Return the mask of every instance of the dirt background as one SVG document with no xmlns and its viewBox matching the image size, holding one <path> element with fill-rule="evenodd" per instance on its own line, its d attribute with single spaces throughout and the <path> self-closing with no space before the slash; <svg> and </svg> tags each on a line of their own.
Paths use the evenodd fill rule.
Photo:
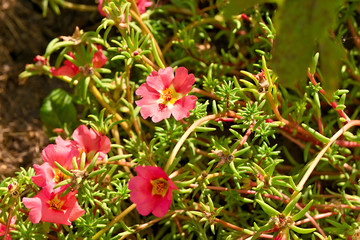
<svg viewBox="0 0 360 240">
<path fill-rule="evenodd" d="M 66 9 L 62 9 L 61 15 L 56 15 L 50 9 L 46 17 L 42 17 L 41 1 L 31 0 L 0 0 L 0 182 L 4 177 L 12 176 L 21 167 L 25 168 L 35 163 L 42 163 L 41 151 L 49 142 L 39 119 L 39 112 L 43 99 L 55 88 L 64 88 L 70 90 L 66 84 L 56 79 L 50 79 L 44 76 L 36 76 L 23 81 L 17 77 L 25 68 L 26 64 L 31 63 L 34 56 L 43 54 L 47 45 L 52 39 L 62 35 L 73 35 L 76 25 L 85 30 L 94 29 L 101 16 L 96 12 L 80 12 Z M 96 6 L 95 1 L 84 0 L 82 3 Z"/>
</svg>

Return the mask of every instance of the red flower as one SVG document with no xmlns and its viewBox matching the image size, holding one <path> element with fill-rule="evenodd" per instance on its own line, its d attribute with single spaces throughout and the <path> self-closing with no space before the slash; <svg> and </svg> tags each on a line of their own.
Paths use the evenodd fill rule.
<svg viewBox="0 0 360 240">
<path fill-rule="evenodd" d="M 42 189 L 39 193 L 32 198 L 23 198 L 23 202 L 26 207 L 30 209 L 29 216 L 30 221 L 34 223 L 38 223 L 41 221 L 54 223 L 58 224 L 71 225 L 71 222 L 82 216 L 85 212 L 79 205 L 75 196 L 77 191 L 70 192 L 64 196 L 60 197 L 62 193 L 66 188 L 62 187 L 55 189 L 49 185 Z"/>
<path fill-rule="evenodd" d="M 143 98 L 135 103 L 141 107 L 140 113 L 143 118 L 152 117 L 152 122 L 158 122 L 164 119 L 169 118 L 172 114 L 176 120 L 180 120 L 190 115 L 189 111 L 195 108 L 197 97 L 195 96 L 185 96 L 191 89 L 195 81 L 195 78 L 193 74 L 188 74 L 187 68 L 180 67 L 175 70 L 175 78 L 173 72 L 173 68 L 169 67 L 160 70 L 158 72 L 154 71 L 148 76 L 146 82 L 144 83 L 137 89 L 136 94 L 142 96 Z"/>
<path fill-rule="evenodd" d="M 64 63 L 65 64 L 57 69 L 53 69 L 55 68 L 50 69 L 52 75 L 55 76 L 67 76 L 71 78 L 72 78 L 77 74 L 79 73 L 79 68 L 70 61 L 65 59 Z M 97 47 L 98 51 L 94 53 L 92 61 L 92 67 L 95 68 L 100 68 L 106 63 L 107 59 L 105 55 L 103 53 L 102 46 L 100 45 L 95 46 Z M 70 56 L 75 59 L 75 58 L 72 52 L 69 52 L 69 56 Z"/>
<path fill-rule="evenodd" d="M 134 169 L 137 173 L 139 175 L 130 179 L 128 188 L 131 190 L 130 195 L 130 200 L 135 203 L 137 209 L 140 214 L 145 216 L 152 212 L 156 217 L 162 217 L 167 213 L 172 202 L 172 191 L 175 189 L 179 189 L 175 185 L 169 178 L 165 172 L 159 167 L 149 166 L 138 166 Z"/>
</svg>

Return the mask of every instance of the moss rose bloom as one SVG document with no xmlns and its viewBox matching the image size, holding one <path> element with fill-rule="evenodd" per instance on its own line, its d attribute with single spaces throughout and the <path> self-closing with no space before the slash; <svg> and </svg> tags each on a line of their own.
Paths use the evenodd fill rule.
<svg viewBox="0 0 360 240">
<path fill-rule="evenodd" d="M 90 129 L 85 125 L 81 125 L 76 129 L 75 129 L 72 135 L 73 140 L 64 140 L 59 135 L 56 139 L 56 144 L 62 146 L 76 149 L 79 153 L 79 160 L 82 153 L 86 152 L 87 162 L 89 164 L 93 157 L 99 152 L 98 160 L 103 160 L 108 152 L 109 152 L 111 148 L 111 144 L 110 140 L 107 136 L 103 135 L 99 132 L 98 132 L 91 128 Z"/>
<path fill-rule="evenodd" d="M 154 71 L 148 76 L 146 82 L 141 85 L 136 91 L 136 95 L 141 95 L 143 98 L 136 102 L 136 104 L 141 107 L 140 113 L 143 118 L 152 117 L 152 122 L 158 122 L 164 119 L 169 118 L 172 114 L 176 120 L 180 120 L 190 115 L 189 111 L 195 108 L 197 97 L 192 95 L 186 96 L 191 89 L 195 81 L 195 78 L 193 74 L 188 74 L 187 68 L 180 67 L 175 70 L 175 75 L 172 67 L 168 67 L 160 70 L 158 72 Z"/>
<path fill-rule="evenodd" d="M 148 215 L 152 212 L 154 216 L 158 217 L 162 217 L 167 213 L 172 202 L 172 191 L 175 189 L 179 189 L 175 185 L 169 178 L 165 172 L 159 167 L 149 166 L 137 166 L 135 169 L 138 175 L 130 179 L 128 188 L 131 190 L 130 195 L 130 200 L 136 204 L 136 208 L 139 213 L 144 216 Z"/>
<path fill-rule="evenodd" d="M 70 192 L 61 198 L 62 193 L 66 188 L 62 187 L 54 189 L 52 185 L 47 185 L 36 195 L 32 198 L 23 198 L 23 202 L 26 207 L 30 209 L 29 216 L 30 221 L 34 223 L 38 223 L 41 221 L 54 223 L 58 224 L 71 225 L 71 222 L 82 216 L 85 212 L 79 205 L 77 201 L 76 196 L 77 191 Z"/>
<path fill-rule="evenodd" d="M 77 149 L 64 146 L 60 145 L 50 144 L 42 152 L 42 157 L 45 162 L 41 165 L 34 164 L 33 168 L 34 167 L 36 175 L 31 178 L 36 185 L 40 187 L 45 187 L 46 185 L 50 185 L 54 186 L 64 180 L 70 178 L 70 177 L 66 175 L 61 171 L 58 168 L 55 164 L 55 161 L 63 167 L 68 170 L 73 169 L 72 158 L 79 156 L 79 152 Z"/>
</svg>

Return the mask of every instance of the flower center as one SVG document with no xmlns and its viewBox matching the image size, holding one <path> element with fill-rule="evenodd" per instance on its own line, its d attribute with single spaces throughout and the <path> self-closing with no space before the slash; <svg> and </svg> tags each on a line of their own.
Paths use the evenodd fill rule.
<svg viewBox="0 0 360 240">
<path fill-rule="evenodd" d="M 173 86 L 172 85 L 168 88 L 167 88 L 160 93 L 160 99 L 162 100 L 162 104 L 166 105 L 167 107 L 169 103 L 170 104 L 172 105 L 178 100 L 179 96 L 178 92 L 177 94 Z M 171 109 L 171 106 L 170 107 Z"/>
<path fill-rule="evenodd" d="M 61 209 L 64 203 L 63 201 L 58 198 L 58 195 L 54 195 L 56 196 L 47 203 L 49 203 L 49 207 L 52 209 L 57 210 L 63 210 Z"/>
<path fill-rule="evenodd" d="M 169 88 L 168 88 L 163 91 L 162 92 L 160 97 L 165 101 L 169 102 L 170 100 L 171 102 L 173 91 Z"/>
<path fill-rule="evenodd" d="M 162 178 L 158 178 L 160 179 L 151 180 L 151 184 L 153 185 L 152 194 L 153 195 L 160 195 L 164 198 L 168 190 L 169 184 L 168 186 L 168 181 Z"/>
<path fill-rule="evenodd" d="M 70 177 L 66 175 L 58 169 L 54 169 L 54 181 L 57 183 L 63 182 L 62 181 L 67 179 L 70 178 Z"/>
</svg>

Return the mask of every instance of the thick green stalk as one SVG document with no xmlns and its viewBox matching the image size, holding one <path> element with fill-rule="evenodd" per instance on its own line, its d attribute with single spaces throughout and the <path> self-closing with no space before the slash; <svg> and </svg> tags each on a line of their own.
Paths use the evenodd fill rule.
<svg viewBox="0 0 360 240">
<path fill-rule="evenodd" d="M 174 148 L 165 166 L 164 170 L 166 173 L 173 162 L 178 152 L 185 141 L 188 137 L 195 129 L 197 127 L 210 120 L 214 120 L 214 119 L 222 117 L 226 115 L 226 111 L 225 113 L 221 113 L 217 114 L 209 115 L 199 119 L 192 124 L 183 135 L 177 143 Z"/>
</svg>

